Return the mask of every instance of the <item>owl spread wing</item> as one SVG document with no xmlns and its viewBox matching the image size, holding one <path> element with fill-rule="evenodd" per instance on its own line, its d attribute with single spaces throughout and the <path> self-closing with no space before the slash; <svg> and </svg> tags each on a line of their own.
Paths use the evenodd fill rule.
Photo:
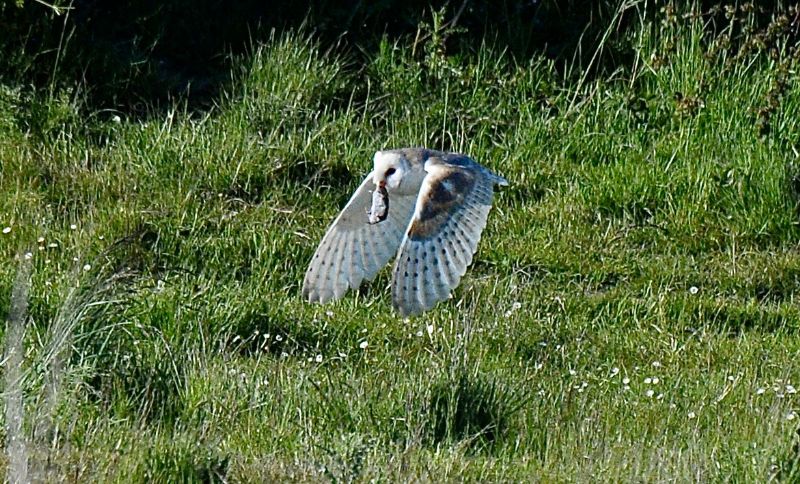
<svg viewBox="0 0 800 484">
<path fill-rule="evenodd" d="M 395 309 L 402 315 L 418 314 L 431 308 L 437 303 L 448 298 L 452 289 L 457 287 L 475 253 L 492 204 L 494 184 L 507 185 L 505 180 L 474 164 L 453 164 L 441 163 L 426 167 L 427 174 L 417 199 L 414 213 L 400 247 L 394 269 L 392 285 L 392 302 Z"/>
<path fill-rule="evenodd" d="M 377 273 L 396 253 L 414 209 L 416 197 L 393 195 L 387 219 L 377 224 L 370 224 L 367 212 L 372 202 L 371 189 L 375 188 L 372 179 L 373 173 L 369 173 L 326 233 L 315 253 L 305 275 L 302 292 L 304 298 L 310 301 L 324 302 L 342 297 L 349 288 L 358 288 L 362 281 L 373 279 Z"/>
</svg>

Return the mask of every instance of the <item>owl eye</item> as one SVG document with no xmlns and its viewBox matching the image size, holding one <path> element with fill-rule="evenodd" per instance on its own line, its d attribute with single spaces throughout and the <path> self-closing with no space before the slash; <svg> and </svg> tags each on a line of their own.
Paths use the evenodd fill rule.
<svg viewBox="0 0 800 484">
<path fill-rule="evenodd" d="M 393 175 L 396 171 L 396 169 L 394 168 L 390 168 L 386 171 L 385 176 L 388 176 L 386 177 Z"/>
</svg>

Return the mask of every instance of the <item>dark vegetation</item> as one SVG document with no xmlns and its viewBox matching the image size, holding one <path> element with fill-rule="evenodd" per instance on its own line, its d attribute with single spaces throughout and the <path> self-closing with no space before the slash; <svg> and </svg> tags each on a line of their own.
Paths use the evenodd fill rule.
<svg viewBox="0 0 800 484">
<path fill-rule="evenodd" d="M 425 55 L 423 46 L 432 34 L 445 37 L 435 46 L 451 55 L 470 53 L 486 43 L 521 60 L 540 55 L 557 61 L 557 65 L 578 75 L 610 73 L 632 60 L 630 33 L 639 28 L 640 21 L 680 14 L 672 2 L 645 0 L 626 6 L 614 2 L 585 0 L 543 0 L 385 1 L 377 2 L 343 1 L 260 1 L 222 2 L 214 0 L 182 1 L 135 0 L 116 2 L 93 0 L 56 0 L 52 3 L 18 0 L 4 0 L 0 5 L 0 55 L 5 60 L 0 67 L 0 79 L 31 86 L 35 90 L 81 86 L 87 93 L 92 109 L 117 109 L 130 114 L 141 114 L 180 98 L 198 106 L 208 105 L 230 81 L 231 60 L 252 51 L 254 45 L 274 38 L 275 33 L 300 29 L 315 36 L 326 51 L 346 53 L 351 62 L 361 63 L 378 49 L 382 38 L 411 40 L 419 57 Z M 727 33 L 732 51 L 756 47 L 747 42 L 765 43 L 787 36 L 778 28 L 765 33 L 763 38 L 752 40 L 748 34 L 769 25 L 775 10 L 774 1 L 748 2 L 752 9 L 752 26 Z M 731 5 L 706 0 L 700 6 L 710 39 L 729 25 Z M 442 14 L 438 32 L 423 27 L 434 11 Z M 692 98 L 678 99 L 690 111 Z M 797 33 L 790 18 L 785 26 Z"/>
</svg>

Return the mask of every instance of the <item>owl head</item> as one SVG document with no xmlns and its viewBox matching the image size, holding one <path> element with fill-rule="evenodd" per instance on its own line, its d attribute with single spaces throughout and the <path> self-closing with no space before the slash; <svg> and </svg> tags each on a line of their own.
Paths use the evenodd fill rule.
<svg viewBox="0 0 800 484">
<path fill-rule="evenodd" d="M 390 192 L 398 190 L 405 176 L 410 170 L 410 164 L 403 154 L 393 151 L 377 151 L 374 156 L 374 169 L 373 180 L 376 186 L 380 187 L 384 187 Z"/>
</svg>

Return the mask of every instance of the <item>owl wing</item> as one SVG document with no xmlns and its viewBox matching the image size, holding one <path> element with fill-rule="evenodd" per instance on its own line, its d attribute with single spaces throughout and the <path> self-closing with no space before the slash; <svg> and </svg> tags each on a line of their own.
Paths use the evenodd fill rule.
<svg viewBox="0 0 800 484">
<path fill-rule="evenodd" d="M 396 253 L 413 212 L 416 196 L 391 195 L 388 217 L 380 223 L 370 224 L 367 212 L 372 202 L 371 190 L 374 186 L 371 172 L 361 184 L 329 228 L 319 245 L 310 263 L 305 275 L 302 291 L 303 297 L 309 301 L 322 303 L 342 297 L 349 288 L 358 288 L 362 281 L 373 279 L 379 270 L 388 263 L 392 256 Z"/>
<path fill-rule="evenodd" d="M 414 213 L 399 249 L 393 273 L 392 290 L 392 305 L 403 316 L 417 314 L 431 308 L 437 303 L 448 298 L 452 289 L 458 286 L 475 253 L 492 204 L 494 184 L 507 185 L 507 181 L 473 162 L 454 164 L 440 162 L 433 164 L 426 164 L 427 173 L 418 196 Z"/>
</svg>

